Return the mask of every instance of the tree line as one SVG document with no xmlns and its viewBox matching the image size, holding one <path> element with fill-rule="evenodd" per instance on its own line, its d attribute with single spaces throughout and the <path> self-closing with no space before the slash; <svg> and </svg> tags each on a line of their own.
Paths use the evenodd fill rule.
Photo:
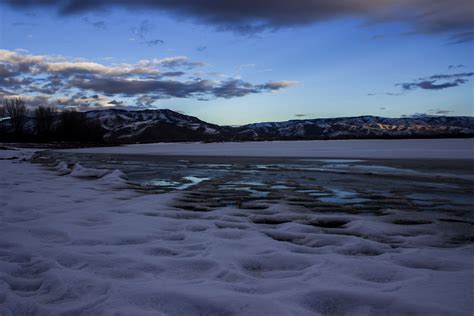
<svg viewBox="0 0 474 316">
<path fill-rule="evenodd" d="M 0 106 L 0 141 L 9 142 L 71 142 L 102 143 L 105 131 L 101 125 L 99 120 L 88 118 L 86 113 L 73 110 L 61 110 L 52 106 L 40 106 L 33 109 L 29 109 L 21 98 L 15 98 L 13 99 L 6 99 Z"/>
</svg>

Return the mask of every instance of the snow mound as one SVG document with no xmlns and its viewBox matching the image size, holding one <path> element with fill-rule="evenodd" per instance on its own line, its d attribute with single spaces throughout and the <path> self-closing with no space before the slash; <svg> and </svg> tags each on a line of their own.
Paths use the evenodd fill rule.
<svg viewBox="0 0 474 316">
<path fill-rule="evenodd" d="M 54 167 L 54 168 L 60 176 L 61 175 L 65 175 L 70 173 L 71 171 L 71 170 L 68 166 L 66 162 L 62 161 L 59 161 Z"/>
<path fill-rule="evenodd" d="M 76 163 L 73 167 L 70 176 L 80 178 L 100 178 L 104 176 L 109 173 L 110 173 L 110 171 L 105 169 L 99 169 L 89 168 L 83 167 L 80 163 Z"/>
<path fill-rule="evenodd" d="M 127 188 L 130 186 L 127 182 L 127 177 L 124 173 L 119 170 L 116 169 L 112 171 L 104 175 L 104 176 L 97 180 L 99 183 L 105 186 L 109 187 L 113 189 L 122 189 Z"/>
<path fill-rule="evenodd" d="M 120 189 L 129 188 L 130 186 L 127 182 L 127 177 L 124 173 L 117 169 L 113 170 L 105 169 L 87 168 L 83 166 L 79 163 L 76 163 L 73 167 L 69 174 L 70 176 L 78 178 L 88 179 L 96 179 L 96 181 L 100 186 L 104 186 L 110 189 Z M 70 169 L 68 169 L 66 163 L 60 163 L 61 171 L 65 172 Z"/>
</svg>

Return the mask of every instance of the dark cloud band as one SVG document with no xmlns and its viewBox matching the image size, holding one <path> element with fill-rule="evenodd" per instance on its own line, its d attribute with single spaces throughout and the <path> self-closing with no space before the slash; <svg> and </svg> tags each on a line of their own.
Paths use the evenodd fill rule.
<svg viewBox="0 0 474 316">
<path fill-rule="evenodd" d="M 163 11 L 172 14 L 188 17 L 199 22 L 216 25 L 218 29 L 228 29 L 244 33 L 258 32 L 262 30 L 305 25 L 343 16 L 352 16 L 359 17 L 372 22 L 383 22 L 402 21 L 410 24 L 415 32 L 460 34 L 453 37 L 453 42 L 462 42 L 473 37 L 469 33 L 474 27 L 474 7 L 471 0 L 340 0 L 271 0 L 202 0 L 198 1 L 180 0 L 64 0 L 4 0 L 8 3 L 18 8 L 32 6 L 53 8 L 63 15 L 115 7 Z"/>
</svg>

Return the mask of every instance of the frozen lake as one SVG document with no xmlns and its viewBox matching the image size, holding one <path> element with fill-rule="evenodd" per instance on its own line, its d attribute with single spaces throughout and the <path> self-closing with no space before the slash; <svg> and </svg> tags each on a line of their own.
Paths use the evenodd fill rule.
<svg viewBox="0 0 474 316">
<path fill-rule="evenodd" d="M 123 154 L 168 155 L 181 156 L 185 155 L 198 156 L 229 156 L 252 157 L 300 157 L 323 158 L 356 158 L 381 159 L 474 159 L 474 139 L 414 139 L 412 140 L 324 140 L 302 141 L 287 141 L 223 143 L 164 143 L 129 145 L 119 147 L 87 148 L 66 150 L 69 152 L 84 153 Z"/>
<path fill-rule="evenodd" d="M 221 147 L 212 154 L 192 155 L 188 149 L 181 155 L 163 154 L 160 144 L 108 148 L 37 152 L 31 159 L 29 150 L 0 150 L 0 313 L 4 315 L 31 314 L 48 315 L 61 313 L 157 315 L 254 315 L 413 314 L 472 315 L 472 287 L 474 268 L 473 225 L 474 183 L 471 160 L 458 153 L 455 159 L 441 159 L 449 152 L 464 152 L 456 146 L 430 159 L 369 159 L 365 157 L 294 157 L 242 155 L 224 155 Z M 241 144 L 210 144 L 236 148 Z M 207 145 L 188 144 L 194 148 Z"/>
<path fill-rule="evenodd" d="M 239 157 L 183 156 L 131 154 L 91 154 L 64 152 L 55 152 L 45 155 L 54 160 L 60 160 L 72 165 L 79 161 L 85 167 L 99 169 L 118 169 L 126 174 L 129 182 L 137 189 L 156 193 L 174 191 L 187 191 L 206 190 L 217 194 L 232 193 L 238 196 L 247 196 L 251 199 L 286 197 L 294 195 L 312 199 L 316 202 L 332 201 L 338 204 L 346 204 L 351 202 L 370 203 L 370 194 L 391 196 L 395 191 L 401 197 L 416 192 L 423 192 L 431 196 L 434 201 L 443 197 L 454 203 L 456 199 L 474 201 L 469 198 L 470 190 L 466 191 L 474 181 L 474 175 L 469 171 L 472 164 L 471 160 L 423 160 L 417 159 L 405 160 L 334 159 L 271 157 Z M 349 196 L 340 198 L 337 190 L 352 192 Z M 407 197 L 407 201 L 417 201 Z"/>
</svg>

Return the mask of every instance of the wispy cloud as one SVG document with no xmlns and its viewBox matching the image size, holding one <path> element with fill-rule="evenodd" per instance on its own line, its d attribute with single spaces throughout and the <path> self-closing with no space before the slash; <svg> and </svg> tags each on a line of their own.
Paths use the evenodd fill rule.
<svg viewBox="0 0 474 316">
<path fill-rule="evenodd" d="M 103 30 L 107 29 L 107 25 L 105 21 L 99 20 L 101 21 L 93 21 L 88 18 L 89 17 L 84 17 L 83 20 L 86 23 L 98 29 Z"/>
<path fill-rule="evenodd" d="M 142 41 L 141 43 L 151 47 L 154 46 L 156 46 L 160 44 L 164 44 L 164 41 L 159 39 L 154 39 L 156 40 L 152 40 Z"/>
<path fill-rule="evenodd" d="M 465 68 L 466 66 L 462 64 L 457 64 L 459 65 L 450 65 L 449 64 L 448 69 L 454 69 Z"/>
<path fill-rule="evenodd" d="M 154 29 L 154 24 L 148 20 L 142 20 L 138 26 L 132 28 L 132 30 L 131 30 L 133 35 L 144 41 L 149 33 Z"/>
<path fill-rule="evenodd" d="M 469 31 L 467 32 L 462 32 L 454 34 L 448 38 L 448 44 L 460 44 L 469 42 L 474 41 L 474 31 Z"/>
</svg>

